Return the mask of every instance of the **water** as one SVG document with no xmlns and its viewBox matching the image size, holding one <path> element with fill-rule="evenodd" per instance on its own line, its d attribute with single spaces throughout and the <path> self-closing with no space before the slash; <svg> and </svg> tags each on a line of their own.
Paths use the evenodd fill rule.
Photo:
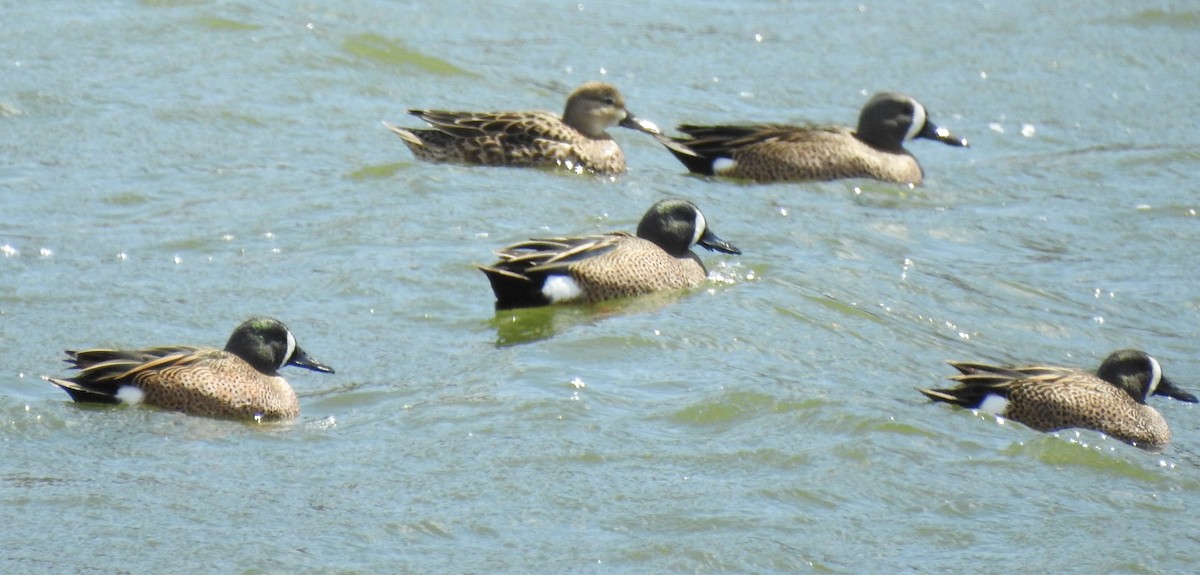
<svg viewBox="0 0 1200 575">
<path fill-rule="evenodd" d="M 1092 433 L 1038 434 L 1015 424 L 927 403 L 913 388 L 937 384 L 951 372 L 944 360 L 1041 361 L 1093 367 L 1113 348 L 1148 348 L 1185 389 L 1198 390 L 1194 174 L 1200 165 L 1194 58 L 1200 13 L 1185 3 L 867 3 L 336 3 L 145 2 L 7 3 L 0 45 L 0 323 L 1 555 L 4 573 L 929 573 L 934 572 L 1177 573 L 1194 571 L 1200 430 L 1193 406 L 1156 398 L 1175 435 L 1166 453 L 1145 453 Z M 918 96 L 936 122 L 973 142 L 969 151 L 921 141 L 910 146 L 927 170 L 926 186 L 913 190 L 864 181 L 754 186 L 689 177 L 668 153 L 642 134 L 617 131 L 632 170 L 614 181 L 522 170 L 487 170 L 417 163 L 379 120 L 414 126 L 406 107 L 559 109 L 569 89 L 592 78 L 619 85 L 634 112 L 665 127 L 687 121 L 851 122 L 870 93 L 890 89 Z M 37 375 L 62 374 L 61 349 L 95 345 L 222 344 L 235 325 L 253 313 L 283 318 L 311 355 L 339 369 L 334 376 L 291 370 L 305 413 L 295 423 L 257 426 L 141 410 L 78 407 Z M 719 281 L 694 293 L 607 306 L 495 314 L 486 279 L 474 269 L 495 247 L 536 234 L 633 229 L 645 208 L 667 194 L 691 198 L 744 257 L 702 254 Z"/>
</svg>

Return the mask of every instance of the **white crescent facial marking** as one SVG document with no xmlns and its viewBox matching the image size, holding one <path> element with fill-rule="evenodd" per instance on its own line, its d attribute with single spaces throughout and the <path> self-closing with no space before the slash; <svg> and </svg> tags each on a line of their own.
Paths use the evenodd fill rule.
<svg viewBox="0 0 1200 575">
<path fill-rule="evenodd" d="M 927 116 L 925 109 L 920 103 L 915 100 L 910 100 L 912 104 L 913 108 L 912 122 L 906 134 L 905 139 L 907 141 L 914 139 L 919 134 L 926 124 Z"/>
<path fill-rule="evenodd" d="M 689 247 L 696 245 L 704 234 L 706 230 L 706 221 L 702 213 L 698 210 L 696 210 L 696 217 L 694 223 L 695 228 L 693 237 L 689 245 Z"/>
<path fill-rule="evenodd" d="M 281 362 L 277 368 L 281 368 L 290 361 L 297 347 L 296 341 L 289 329 L 286 333 L 286 338 L 287 346 L 286 353 Z"/>
<path fill-rule="evenodd" d="M 1147 397 L 1154 394 L 1162 379 L 1162 373 L 1160 365 L 1155 358 L 1148 356 L 1151 366 L 1151 378 L 1147 393 Z"/>
<path fill-rule="evenodd" d="M 977 409 L 978 411 L 995 415 L 1003 415 L 1009 403 L 1007 399 L 995 394 L 988 394 L 981 403 Z"/>
<path fill-rule="evenodd" d="M 575 299 L 582 295 L 582 291 L 574 279 L 568 276 L 560 275 L 550 275 L 546 279 L 542 287 L 542 294 L 553 303 Z"/>
<path fill-rule="evenodd" d="M 138 387 L 130 385 L 124 385 L 119 387 L 116 393 L 116 397 L 120 402 L 135 405 L 142 403 L 144 399 L 145 393 Z"/>
</svg>

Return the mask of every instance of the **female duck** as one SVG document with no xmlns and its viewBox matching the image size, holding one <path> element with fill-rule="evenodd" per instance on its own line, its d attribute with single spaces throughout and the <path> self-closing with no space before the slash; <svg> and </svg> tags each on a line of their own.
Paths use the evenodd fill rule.
<svg viewBox="0 0 1200 575">
<path fill-rule="evenodd" d="M 660 133 L 654 124 L 640 120 L 626 109 L 624 97 L 612 85 L 591 81 L 580 86 L 568 98 L 563 117 L 544 111 L 516 112 L 459 112 L 435 110 L 408 110 L 411 114 L 429 123 L 432 129 L 405 129 L 383 122 L 388 129 L 400 136 L 417 158 L 433 162 L 453 162 L 493 166 L 565 167 L 576 172 L 590 172 L 603 175 L 620 174 L 626 171 L 625 155 L 606 130 L 614 125 L 654 134 Z"/>
</svg>

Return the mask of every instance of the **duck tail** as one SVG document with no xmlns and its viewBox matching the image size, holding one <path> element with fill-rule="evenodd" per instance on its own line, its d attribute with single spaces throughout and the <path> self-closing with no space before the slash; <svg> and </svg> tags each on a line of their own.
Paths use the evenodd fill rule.
<svg viewBox="0 0 1200 575">
<path fill-rule="evenodd" d="M 92 403 L 115 404 L 121 403 L 115 394 L 115 391 L 111 391 L 107 389 L 99 389 L 89 388 L 70 380 L 42 376 L 42 379 L 62 389 L 69 394 L 73 401 L 81 403 Z"/>
<path fill-rule="evenodd" d="M 692 173 L 710 176 L 714 176 L 713 163 L 713 158 L 704 156 L 687 146 L 684 139 L 677 139 L 657 134 L 653 136 L 663 145 Z"/>
<path fill-rule="evenodd" d="M 536 278 L 506 270 L 502 267 L 496 267 L 476 265 L 487 277 L 497 300 L 495 306 L 499 310 L 542 306 L 550 303 L 546 296 L 541 292 L 541 282 Z"/>
</svg>

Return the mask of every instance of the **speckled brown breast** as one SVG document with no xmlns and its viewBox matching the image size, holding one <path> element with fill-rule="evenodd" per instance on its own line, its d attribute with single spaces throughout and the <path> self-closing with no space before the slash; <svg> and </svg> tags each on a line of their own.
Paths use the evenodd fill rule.
<svg viewBox="0 0 1200 575">
<path fill-rule="evenodd" d="M 649 293 L 657 291 L 684 289 L 695 287 L 707 279 L 707 273 L 697 257 L 691 253 L 681 258 L 672 257 L 651 241 L 631 236 L 621 237 L 617 246 L 608 252 L 573 263 L 568 268 L 572 277 L 583 290 L 583 300 L 590 302 Z"/>
<path fill-rule="evenodd" d="M 1040 431 L 1052 431 L 1074 428 L 1088 429 L 1099 431 L 1122 441 L 1150 448 L 1165 446 L 1172 438 L 1168 426 L 1162 415 L 1150 406 L 1138 403 L 1124 391 L 1085 372 L 1077 372 L 1068 380 L 1055 379 L 1039 380 L 1034 379 L 1015 382 L 1010 389 L 1009 404 L 1002 415 Z"/>
<path fill-rule="evenodd" d="M 260 373 L 238 357 L 220 350 L 202 350 L 176 361 L 159 361 L 133 375 L 133 383 L 145 393 L 143 402 L 161 408 L 201 416 L 248 419 L 260 416 L 264 419 L 289 419 L 298 416 L 300 410 L 297 396 L 284 378 Z"/>
<path fill-rule="evenodd" d="M 915 158 L 907 152 L 891 153 L 873 148 L 855 138 L 849 130 L 814 130 L 792 132 L 787 138 L 775 138 L 734 148 L 731 155 L 737 162 L 733 169 L 719 174 L 723 176 L 755 180 L 761 182 L 782 181 L 829 180 L 851 178 L 868 178 L 897 183 L 919 185 L 923 179 L 922 169 Z"/>
</svg>

